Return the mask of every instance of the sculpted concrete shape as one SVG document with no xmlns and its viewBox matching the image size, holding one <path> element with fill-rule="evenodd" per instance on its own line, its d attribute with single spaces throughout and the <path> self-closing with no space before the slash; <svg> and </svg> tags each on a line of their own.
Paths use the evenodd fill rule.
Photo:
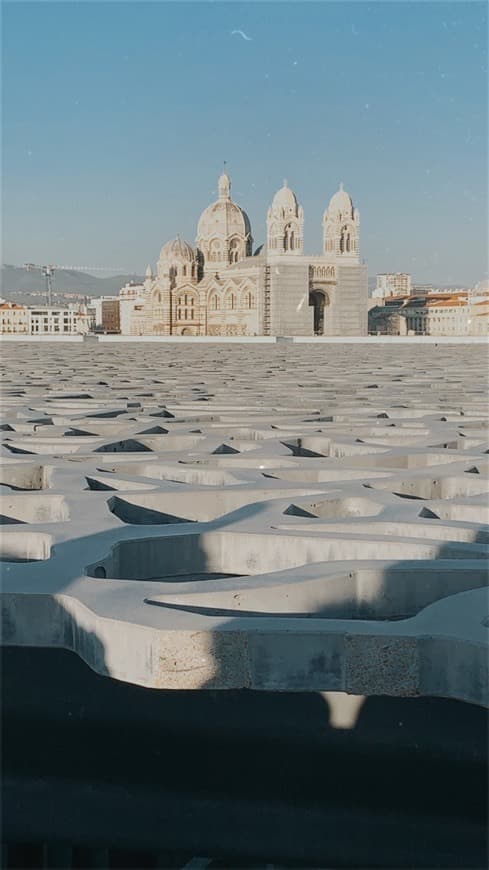
<svg viewBox="0 0 489 870">
<path fill-rule="evenodd" d="M 487 705 L 489 517 L 487 379 L 485 347 L 388 345 L 181 345 L 177 354 L 171 345 L 43 345 L 14 345 L 4 367 L 0 427 L 0 497 L 3 639 L 6 644 L 65 647 L 74 651 L 99 673 L 145 686 L 176 689 L 251 687 L 256 689 L 347 692 L 351 694 L 436 695 Z"/>
</svg>

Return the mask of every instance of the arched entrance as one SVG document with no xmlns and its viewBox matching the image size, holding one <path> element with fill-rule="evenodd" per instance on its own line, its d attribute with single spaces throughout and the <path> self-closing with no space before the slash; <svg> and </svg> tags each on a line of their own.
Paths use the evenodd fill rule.
<svg viewBox="0 0 489 870">
<path fill-rule="evenodd" d="M 324 290 L 318 289 L 313 289 L 309 295 L 309 305 L 314 307 L 314 324 L 313 326 L 315 335 L 324 335 L 325 319 L 325 309 L 329 306 L 330 302 L 328 294 Z"/>
</svg>

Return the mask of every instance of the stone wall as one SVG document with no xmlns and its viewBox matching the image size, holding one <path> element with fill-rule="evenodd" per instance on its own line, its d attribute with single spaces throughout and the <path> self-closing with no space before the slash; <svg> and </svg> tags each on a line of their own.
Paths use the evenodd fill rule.
<svg viewBox="0 0 489 870">
<path fill-rule="evenodd" d="M 339 264 L 337 268 L 338 280 L 335 304 L 333 308 L 331 325 L 326 334 L 344 336 L 367 335 L 368 282 L 367 265 L 345 265 Z"/>
<path fill-rule="evenodd" d="M 313 335 L 313 309 L 309 305 L 309 264 L 307 260 L 296 260 L 292 261 L 283 259 L 270 262 L 271 334 L 276 335 Z"/>
</svg>

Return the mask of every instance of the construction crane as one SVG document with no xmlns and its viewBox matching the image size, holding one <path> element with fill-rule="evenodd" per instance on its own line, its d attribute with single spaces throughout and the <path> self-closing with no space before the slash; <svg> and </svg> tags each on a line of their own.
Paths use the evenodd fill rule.
<svg viewBox="0 0 489 870">
<path fill-rule="evenodd" d="M 54 279 L 55 271 L 61 269 L 71 271 L 101 272 L 105 271 L 118 273 L 118 271 L 123 272 L 123 267 L 103 267 L 64 265 L 53 265 L 55 264 L 42 265 L 31 263 L 25 263 L 24 268 L 28 271 L 33 271 L 37 270 L 41 272 L 46 282 L 46 295 L 48 307 L 51 307 L 52 301 L 52 295 L 54 284 Z"/>
</svg>

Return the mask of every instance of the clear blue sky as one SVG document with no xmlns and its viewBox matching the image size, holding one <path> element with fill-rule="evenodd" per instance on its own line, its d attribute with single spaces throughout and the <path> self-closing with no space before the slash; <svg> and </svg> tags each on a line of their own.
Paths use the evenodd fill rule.
<svg viewBox="0 0 489 870">
<path fill-rule="evenodd" d="M 373 2 L 309 3 L 129 2 L 29 3 L 11 2 L 4 5 L 3 114 L 4 162 L 4 262 L 20 264 L 26 261 L 115 266 L 137 272 L 156 262 L 161 245 L 179 231 L 193 243 L 200 211 L 216 196 L 216 179 L 226 158 L 236 200 L 249 213 L 256 245 L 264 241 L 266 209 L 285 176 L 304 206 L 306 251 L 320 252 L 322 213 L 341 180 L 361 212 L 361 251 L 370 271 L 411 271 L 418 281 L 470 285 L 483 277 L 487 269 L 487 24 L 485 3 Z M 231 31 L 241 29 L 249 40 Z"/>
</svg>

